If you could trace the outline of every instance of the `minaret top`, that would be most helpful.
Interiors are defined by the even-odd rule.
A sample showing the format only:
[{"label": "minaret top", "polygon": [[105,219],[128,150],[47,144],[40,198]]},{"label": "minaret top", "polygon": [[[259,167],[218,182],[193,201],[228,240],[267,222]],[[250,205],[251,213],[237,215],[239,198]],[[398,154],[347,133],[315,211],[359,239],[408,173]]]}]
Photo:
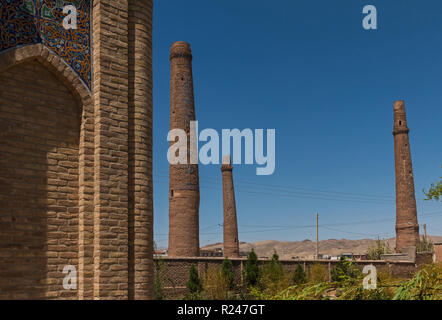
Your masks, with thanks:
[{"label": "minaret top", "polygon": [[395,135],[401,133],[408,133],[409,131],[407,124],[405,108],[405,104],[403,100],[398,100],[394,102],[394,124],[393,135]]},{"label": "minaret top", "polygon": [[170,60],[171,60],[175,58],[187,58],[191,60],[192,60],[192,54],[190,46],[190,44],[186,42],[182,41],[178,41],[173,43],[170,49]]}]

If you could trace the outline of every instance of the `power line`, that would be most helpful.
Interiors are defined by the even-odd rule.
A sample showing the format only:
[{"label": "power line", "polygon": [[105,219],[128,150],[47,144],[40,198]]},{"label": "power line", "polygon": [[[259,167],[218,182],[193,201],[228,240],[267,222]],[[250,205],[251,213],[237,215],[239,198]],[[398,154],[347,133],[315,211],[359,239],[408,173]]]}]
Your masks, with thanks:
[{"label": "power line", "polygon": [[341,230],[333,228],[325,227],[320,225],[319,227],[322,228],[337,232],[344,233],[359,235],[367,236],[371,236],[388,235],[392,235],[392,233],[391,232],[379,233],[367,234],[369,233],[362,233],[350,231]]},{"label": "power line", "polygon": [[[251,230],[238,232],[241,234],[250,233],[257,233],[273,231],[286,231],[294,229],[298,229],[315,228],[316,225],[312,224],[313,225],[300,225],[292,226],[288,225],[282,226],[244,225],[239,225],[239,227],[244,227],[263,228],[259,230]],[[325,224],[320,225],[320,227],[328,228],[331,226],[343,226],[352,225],[373,223],[394,221],[396,218],[384,218],[386,219],[363,220],[348,222],[335,223]],[[421,218],[425,218],[440,215],[442,214],[442,210],[437,212],[433,212],[418,216]],[[203,235],[214,234],[221,234],[222,230],[218,232],[199,232]],[[216,226],[223,226],[220,224],[202,228],[201,230],[209,228],[213,228]],[[376,234],[361,234],[364,235],[378,235]],[[155,234],[158,235],[168,235],[166,234]],[[351,231],[346,233],[352,233]]]},{"label": "power line", "polygon": [[[306,193],[288,192],[283,193],[279,192],[274,192],[256,191],[246,190],[239,188],[235,188],[236,192],[241,193],[246,193],[264,195],[278,196],[282,197],[295,198],[307,199],[320,200],[335,201],[359,203],[364,203],[389,204],[393,201],[380,199],[381,200],[375,200],[356,198],[344,198],[346,199],[338,198],[329,198],[331,197],[326,198],[325,195],[323,197],[312,194],[310,196]],[[222,190],[221,186],[209,185],[211,186],[204,186],[204,189]],[[167,181],[161,181],[157,180],[156,183],[164,183]]]},{"label": "power line", "polygon": [[[280,190],[285,191],[291,192],[289,191],[300,193],[299,191],[293,191],[295,188],[296,190],[313,191],[305,194],[312,194],[325,193],[327,197],[333,194],[346,195],[369,198],[386,201],[395,201],[395,196],[379,195],[370,194],[364,193],[358,193],[328,190],[312,188],[308,188],[292,186],[285,186],[272,184],[268,184],[258,183],[246,180],[235,179],[235,185],[246,184],[260,186],[264,187],[265,189]],[[214,182],[220,182],[220,178],[208,177],[201,177],[200,175],[199,179]],[[159,171],[157,175],[164,177],[169,177],[167,172]],[[425,201],[425,199],[416,199],[419,201]]]},{"label": "power line", "polygon": [[[265,184],[248,181],[239,179],[235,179],[235,185],[239,185],[244,184],[252,185],[261,186],[267,189],[277,190],[281,190],[286,192],[290,192],[290,191],[303,194],[303,192],[297,191],[293,191],[293,189],[308,191],[313,191],[305,194],[315,194],[319,193],[332,194],[338,194],[356,196],[361,197],[376,198],[380,200],[390,201],[394,201],[394,197],[390,196],[378,195],[373,195],[361,193],[355,193],[336,191],[325,190],[310,188],[306,188],[291,186],[285,186],[269,184]],[[201,177],[200,175],[199,179],[208,181],[213,182],[218,182],[221,180],[216,178],[210,177]],[[168,177],[168,175],[160,174],[157,176]]]}]

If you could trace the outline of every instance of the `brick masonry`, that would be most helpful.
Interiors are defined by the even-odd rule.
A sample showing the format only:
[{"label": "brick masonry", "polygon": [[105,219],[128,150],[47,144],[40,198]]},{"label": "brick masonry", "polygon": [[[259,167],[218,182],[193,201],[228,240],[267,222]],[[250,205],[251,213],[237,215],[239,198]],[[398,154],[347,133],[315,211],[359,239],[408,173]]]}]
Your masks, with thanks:
[{"label": "brick masonry", "polygon": [[[153,240],[152,169],[152,0],[119,1],[109,0],[94,0],[92,21],[93,83],[91,92],[67,64],[40,43],[5,51],[0,58],[0,299],[148,299],[152,297],[153,264],[152,259]],[[62,271],[65,265],[74,265],[78,272],[78,290],[64,290],[62,284],[65,275]]]},{"label": "brick masonry", "polygon": [[169,256],[182,257],[199,257],[199,181],[198,164],[190,164],[190,121],[195,121],[195,112],[193,86],[192,65],[192,56],[190,45],[185,42],[175,42],[171,47],[170,53],[171,67],[171,88],[170,129],[183,129],[187,134],[187,164],[180,164],[170,165],[169,170],[169,247],[168,252]]},{"label": "brick masonry", "polygon": [[412,164],[408,133],[409,133],[406,116],[404,101],[400,100],[394,103],[394,128],[393,132],[394,138],[395,167],[396,187],[396,252],[400,252],[403,248],[411,246],[417,246],[419,242],[419,227],[417,219],[417,212],[415,196],[414,182]]},{"label": "brick masonry", "polygon": [[228,156],[228,163],[223,163],[221,167],[223,188],[223,215],[224,219],[223,224],[223,248],[224,256],[231,258],[239,258],[239,243],[238,234],[237,217],[235,196],[233,180],[233,167],[230,163],[230,156]]},{"label": "brick masonry", "polygon": [[442,263],[442,243],[435,243],[434,246],[434,262],[440,263],[441,261]]}]

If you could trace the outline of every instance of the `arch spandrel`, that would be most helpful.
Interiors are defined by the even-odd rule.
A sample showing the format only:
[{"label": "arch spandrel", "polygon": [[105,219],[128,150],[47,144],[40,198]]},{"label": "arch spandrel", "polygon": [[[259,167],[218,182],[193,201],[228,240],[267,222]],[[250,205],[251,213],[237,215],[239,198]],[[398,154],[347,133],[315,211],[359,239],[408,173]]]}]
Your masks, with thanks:
[{"label": "arch spandrel", "polygon": [[[2,13],[0,17],[0,54],[5,53],[9,50],[31,45],[42,44],[65,62],[78,76],[87,88],[91,89],[91,43],[90,39],[91,19],[91,0],[64,1],[60,0],[24,0],[16,1],[0,0],[0,9]],[[73,6],[72,10],[64,9],[68,6]]]}]

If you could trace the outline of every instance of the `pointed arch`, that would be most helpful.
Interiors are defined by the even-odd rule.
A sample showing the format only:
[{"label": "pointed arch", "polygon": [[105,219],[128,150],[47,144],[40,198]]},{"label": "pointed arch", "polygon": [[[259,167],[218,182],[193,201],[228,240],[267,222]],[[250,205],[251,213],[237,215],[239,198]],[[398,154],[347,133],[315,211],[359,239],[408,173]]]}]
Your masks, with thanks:
[{"label": "pointed arch", "polygon": [[91,93],[87,87],[76,73],[58,56],[42,44],[35,44],[14,48],[6,51],[0,55],[0,73],[16,65],[33,59],[37,60],[59,79],[72,93],[82,107],[92,104]]},{"label": "pointed arch", "polygon": [[80,122],[78,153],[78,273],[78,298],[92,298],[92,278],[90,274],[93,273],[92,255],[93,253],[93,214],[94,150],[94,107],[91,92],[78,75],[58,56],[42,44],[35,44],[14,48],[6,51],[0,54],[0,74],[16,66],[29,62],[36,61],[52,74],[61,84],[63,84],[72,95],[79,109],[77,113],[80,117]]}]

